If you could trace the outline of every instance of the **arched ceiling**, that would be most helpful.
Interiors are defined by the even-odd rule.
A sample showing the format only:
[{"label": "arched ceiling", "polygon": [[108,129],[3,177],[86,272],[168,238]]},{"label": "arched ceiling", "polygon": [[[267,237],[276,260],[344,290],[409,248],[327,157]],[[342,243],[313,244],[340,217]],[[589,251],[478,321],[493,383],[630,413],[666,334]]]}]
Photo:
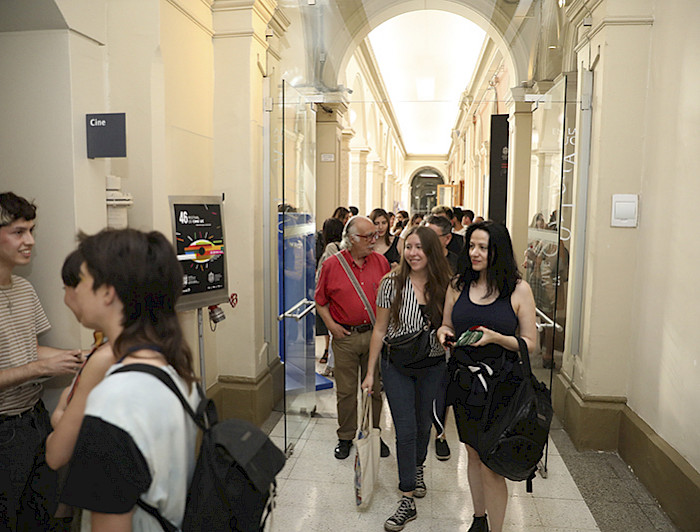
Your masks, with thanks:
[{"label": "arched ceiling", "polygon": [[368,37],[397,119],[407,152],[414,154],[447,154],[451,141],[450,131],[454,126],[462,93],[470,80],[486,36],[485,32],[475,24],[463,17],[442,11],[422,10],[403,14],[391,19],[374,29]]}]

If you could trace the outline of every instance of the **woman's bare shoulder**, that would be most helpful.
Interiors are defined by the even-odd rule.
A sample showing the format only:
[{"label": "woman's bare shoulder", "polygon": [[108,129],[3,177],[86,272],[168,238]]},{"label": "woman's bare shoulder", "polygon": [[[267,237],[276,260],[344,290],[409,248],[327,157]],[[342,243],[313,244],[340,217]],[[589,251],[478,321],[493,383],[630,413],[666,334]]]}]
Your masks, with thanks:
[{"label": "woman's bare shoulder", "polygon": [[516,283],[514,293],[521,295],[525,295],[532,294],[532,291],[529,283],[523,279],[519,279]]},{"label": "woman's bare shoulder", "polygon": [[454,279],[449,282],[446,295],[449,298],[453,301],[454,301],[459,298],[460,293],[461,294],[462,290],[458,289],[455,284],[455,280]]},{"label": "woman's bare shoulder", "polygon": [[511,301],[514,307],[514,308],[518,307],[522,304],[526,305],[531,302],[534,306],[534,297],[529,283],[522,279],[518,280],[511,296]]}]

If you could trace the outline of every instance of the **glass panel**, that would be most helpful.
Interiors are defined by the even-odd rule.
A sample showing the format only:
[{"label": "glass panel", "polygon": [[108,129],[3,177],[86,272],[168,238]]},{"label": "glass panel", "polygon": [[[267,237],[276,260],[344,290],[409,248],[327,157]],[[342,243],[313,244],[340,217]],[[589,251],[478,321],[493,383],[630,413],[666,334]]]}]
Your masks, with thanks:
[{"label": "glass panel", "polygon": [[532,289],[537,307],[540,332],[540,357],[534,357],[534,368],[553,369],[538,375],[551,383],[552,374],[561,363],[566,325],[566,301],[568,277],[572,198],[573,158],[575,139],[575,105],[574,98],[567,99],[567,94],[575,93],[575,80],[563,76],[537,103],[533,115],[532,158],[530,193],[528,240],[524,263],[525,277]]},{"label": "glass panel", "polygon": [[281,105],[282,179],[281,202],[278,215],[280,229],[278,254],[280,278],[279,305],[280,320],[279,327],[280,358],[284,366],[285,389],[284,393],[285,445],[289,451],[304,431],[315,408],[315,344],[313,304],[315,268],[314,248],[315,238],[315,225],[314,221],[315,201],[314,174],[316,120],[312,105],[296,90],[283,81],[279,101]]}]

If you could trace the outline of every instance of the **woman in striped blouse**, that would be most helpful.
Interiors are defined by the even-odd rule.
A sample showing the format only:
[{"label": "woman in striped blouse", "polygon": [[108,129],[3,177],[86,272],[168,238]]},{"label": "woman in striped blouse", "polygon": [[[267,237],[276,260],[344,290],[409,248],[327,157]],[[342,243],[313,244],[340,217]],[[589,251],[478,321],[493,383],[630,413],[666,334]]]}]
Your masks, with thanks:
[{"label": "woman in striped blouse", "polygon": [[[436,338],[435,329],[441,322],[446,288],[450,279],[450,270],[437,235],[428,227],[415,227],[408,233],[402,258],[399,263],[382,281],[378,292],[376,322],[371,339],[367,376],[361,385],[364,390],[372,390],[374,369],[382,353],[381,373],[396,432],[396,449],[399,474],[399,489],[403,495],[396,511],[385,523],[385,530],[401,531],[407,522],[417,518],[414,497],[424,497],[426,493],[423,471],[431,428],[432,404],[446,371],[445,351]],[[427,320],[431,324],[430,345],[424,359],[409,369],[395,365],[382,349],[385,335],[390,339],[419,331]]]}]

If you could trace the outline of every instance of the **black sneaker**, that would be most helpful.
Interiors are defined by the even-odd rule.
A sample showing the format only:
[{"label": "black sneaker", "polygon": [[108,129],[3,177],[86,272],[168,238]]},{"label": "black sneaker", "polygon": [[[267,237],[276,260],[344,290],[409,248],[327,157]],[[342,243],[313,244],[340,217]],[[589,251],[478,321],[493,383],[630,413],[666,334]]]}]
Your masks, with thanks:
[{"label": "black sneaker", "polygon": [[489,532],[489,528],[486,513],[484,516],[478,517],[474,515],[472,524],[468,531],[469,532]]},{"label": "black sneaker", "polygon": [[386,457],[390,456],[390,450],[386,443],[380,437],[380,456],[382,457]]},{"label": "black sneaker", "polygon": [[336,459],[345,459],[349,456],[350,450],[352,446],[352,440],[339,439],[334,451],[334,455]]},{"label": "black sneaker", "polygon": [[415,519],[416,519],[417,515],[415,503],[413,498],[405,496],[403,496],[399,502],[398,508],[393,515],[386,520],[384,526],[385,530],[392,532],[402,531],[406,523]]},{"label": "black sneaker", "polygon": [[424,464],[416,468],[415,486],[413,494],[417,498],[421,498],[425,497],[427,490],[426,485],[424,481]]},{"label": "black sneaker", "polygon": [[435,448],[436,456],[438,460],[444,461],[449,459],[451,455],[450,450],[448,443],[444,437],[438,437],[435,441]]}]

